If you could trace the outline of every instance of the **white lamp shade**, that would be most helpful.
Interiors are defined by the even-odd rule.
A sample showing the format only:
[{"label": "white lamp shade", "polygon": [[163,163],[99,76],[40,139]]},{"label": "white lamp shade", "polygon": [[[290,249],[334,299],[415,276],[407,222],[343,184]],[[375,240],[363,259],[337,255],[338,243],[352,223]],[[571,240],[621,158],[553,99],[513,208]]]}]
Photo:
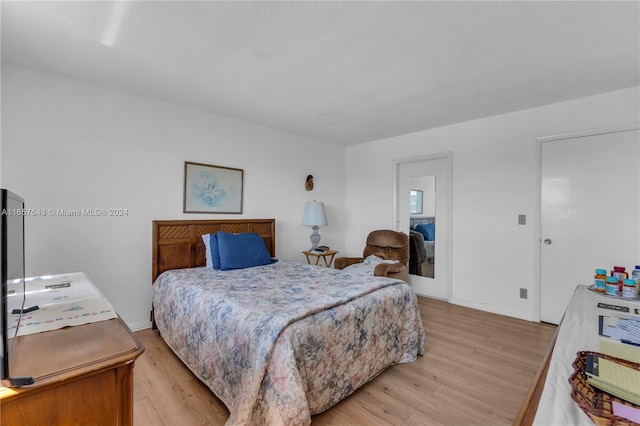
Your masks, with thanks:
[{"label": "white lamp shade", "polygon": [[303,225],[312,226],[325,226],[328,224],[324,207],[323,202],[312,201],[306,203],[303,217],[302,222]]}]

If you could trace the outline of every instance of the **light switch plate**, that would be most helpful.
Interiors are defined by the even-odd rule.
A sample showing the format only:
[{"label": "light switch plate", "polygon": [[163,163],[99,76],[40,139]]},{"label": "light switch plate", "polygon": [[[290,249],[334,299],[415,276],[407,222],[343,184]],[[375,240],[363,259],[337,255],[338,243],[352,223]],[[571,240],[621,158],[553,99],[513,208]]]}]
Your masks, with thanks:
[{"label": "light switch plate", "polygon": [[519,215],[518,216],[518,224],[521,225],[526,225],[526,215],[522,214],[521,214]]}]

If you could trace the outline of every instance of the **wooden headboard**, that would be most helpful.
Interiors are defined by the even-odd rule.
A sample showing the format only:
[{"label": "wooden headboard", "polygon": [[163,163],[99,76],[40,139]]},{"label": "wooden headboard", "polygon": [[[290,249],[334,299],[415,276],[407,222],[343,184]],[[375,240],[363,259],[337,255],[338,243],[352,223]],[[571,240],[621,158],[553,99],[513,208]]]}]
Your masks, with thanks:
[{"label": "wooden headboard", "polygon": [[163,220],[153,221],[152,239],[152,283],[163,272],[170,269],[190,268],[206,265],[205,248],[201,235],[221,231],[229,233],[239,233],[254,232],[258,234],[264,239],[266,246],[272,257],[275,257],[275,219],[222,219],[220,220]]}]

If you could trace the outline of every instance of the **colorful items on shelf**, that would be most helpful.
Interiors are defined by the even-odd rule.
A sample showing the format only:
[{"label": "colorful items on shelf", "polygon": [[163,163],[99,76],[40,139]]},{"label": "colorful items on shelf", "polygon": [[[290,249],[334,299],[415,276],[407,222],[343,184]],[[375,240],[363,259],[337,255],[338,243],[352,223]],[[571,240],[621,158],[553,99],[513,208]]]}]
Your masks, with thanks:
[{"label": "colorful items on shelf", "polygon": [[611,276],[616,278],[618,281],[618,291],[621,292],[623,284],[623,280],[629,278],[628,274],[623,266],[614,266],[612,271],[611,272]]},{"label": "colorful items on shelf", "polygon": [[633,279],[625,279],[623,282],[623,287],[621,293],[622,297],[625,298],[637,298],[638,296],[638,281]]},{"label": "colorful items on shelf", "polygon": [[607,295],[613,295],[613,296],[617,295],[618,291],[618,279],[615,277],[610,276],[606,278],[606,291],[605,291]]},{"label": "colorful items on shelf", "polygon": [[636,265],[634,269],[631,274],[631,278],[635,280],[636,280],[636,282],[640,283],[640,265]]},{"label": "colorful items on shelf", "polygon": [[596,273],[594,277],[595,290],[599,292],[605,292],[606,290],[606,270],[604,269],[596,269],[595,271]]},{"label": "colorful items on shelf", "polygon": [[640,276],[640,265],[636,265],[634,269],[631,273],[631,279],[624,266],[614,266],[609,276],[606,275],[606,269],[596,269],[594,279],[594,290],[608,295],[619,296],[626,298],[635,299],[639,298]]}]

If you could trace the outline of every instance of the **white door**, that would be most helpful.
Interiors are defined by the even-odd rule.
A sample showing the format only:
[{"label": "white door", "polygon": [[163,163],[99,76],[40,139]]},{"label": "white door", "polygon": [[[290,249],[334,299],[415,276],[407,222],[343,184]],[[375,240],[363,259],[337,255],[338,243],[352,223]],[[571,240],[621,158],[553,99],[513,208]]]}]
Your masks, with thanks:
[{"label": "white door", "polygon": [[596,268],[610,270],[615,266],[625,266],[629,272],[636,264],[640,264],[640,142],[639,131],[635,129],[560,139],[542,142],[541,235],[541,321],[558,324],[576,286],[580,284],[592,285]]},{"label": "white door", "polygon": [[447,300],[451,299],[451,265],[450,261],[451,251],[451,168],[452,154],[448,152],[431,156],[425,156],[394,161],[396,173],[395,197],[396,201],[395,213],[396,229],[408,234],[410,226],[409,196],[412,178],[435,175],[435,221],[435,255],[434,278],[410,275],[409,281],[417,294]]}]

